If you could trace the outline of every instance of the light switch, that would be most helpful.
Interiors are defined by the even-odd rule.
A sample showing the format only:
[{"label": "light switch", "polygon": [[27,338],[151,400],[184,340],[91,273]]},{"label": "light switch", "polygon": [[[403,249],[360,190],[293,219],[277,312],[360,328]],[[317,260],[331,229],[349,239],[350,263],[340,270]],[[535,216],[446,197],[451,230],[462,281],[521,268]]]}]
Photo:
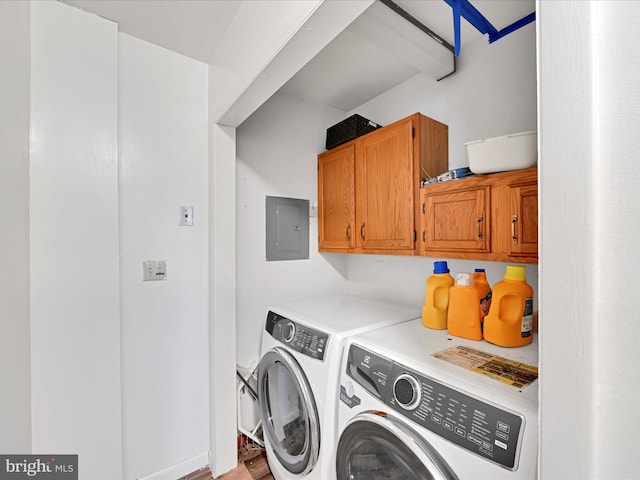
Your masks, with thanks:
[{"label": "light switch", "polygon": [[156,280],[155,275],[157,268],[157,262],[153,260],[147,260],[142,262],[143,264],[143,281],[147,281]]},{"label": "light switch", "polygon": [[143,281],[148,281],[165,280],[167,272],[165,260],[146,260],[142,262],[143,264]]},{"label": "light switch", "polygon": [[180,214],[179,225],[182,226],[193,226],[193,206],[180,206],[179,210]]}]

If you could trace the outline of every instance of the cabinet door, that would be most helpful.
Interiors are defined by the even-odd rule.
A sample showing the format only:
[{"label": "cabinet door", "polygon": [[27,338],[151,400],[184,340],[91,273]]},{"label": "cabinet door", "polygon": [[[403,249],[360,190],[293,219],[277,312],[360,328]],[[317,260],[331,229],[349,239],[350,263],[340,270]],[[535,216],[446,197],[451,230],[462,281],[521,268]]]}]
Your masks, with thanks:
[{"label": "cabinet door", "polygon": [[[423,243],[423,252],[428,253],[434,251],[468,253],[484,253],[489,251],[490,241],[488,237],[490,233],[488,212],[489,198],[489,186],[466,189],[434,189],[430,192],[428,188],[422,190],[423,209],[424,213],[422,237]],[[457,185],[452,181],[451,186]]]},{"label": "cabinet door", "polygon": [[527,169],[501,174],[501,181],[492,189],[492,211],[493,243],[492,250],[497,253],[511,257],[517,261],[529,262],[537,260],[538,246],[538,200],[537,173],[536,169]]},{"label": "cabinet door", "polygon": [[318,216],[319,250],[345,249],[355,247],[355,196],[354,191],[355,147],[352,143],[318,155]]},{"label": "cabinet door", "polygon": [[414,165],[414,153],[412,129],[413,121],[408,119],[367,135],[357,144],[356,163],[356,245],[363,249],[414,250],[415,225],[416,186],[419,181]]},{"label": "cabinet door", "polygon": [[537,185],[525,185],[510,188],[511,218],[511,237],[509,254],[532,254],[537,255],[538,249],[538,194]]}]

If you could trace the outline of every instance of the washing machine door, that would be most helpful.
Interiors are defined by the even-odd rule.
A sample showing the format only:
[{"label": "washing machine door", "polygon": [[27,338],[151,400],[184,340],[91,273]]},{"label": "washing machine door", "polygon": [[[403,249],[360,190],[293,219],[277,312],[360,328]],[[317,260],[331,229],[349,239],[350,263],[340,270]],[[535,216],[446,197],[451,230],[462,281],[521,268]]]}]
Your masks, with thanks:
[{"label": "washing machine door", "polygon": [[380,412],[366,412],[357,415],[347,423],[339,440],[336,463],[338,480],[425,480],[429,479],[446,480],[458,478],[452,469],[430,444],[402,421]]},{"label": "washing machine door", "polygon": [[303,475],[311,471],[315,466],[318,460],[320,444],[320,430],[316,405],[310,385],[297,360],[285,349],[275,348],[263,355],[258,369],[258,388],[259,406],[265,439],[281,464],[291,473]]}]

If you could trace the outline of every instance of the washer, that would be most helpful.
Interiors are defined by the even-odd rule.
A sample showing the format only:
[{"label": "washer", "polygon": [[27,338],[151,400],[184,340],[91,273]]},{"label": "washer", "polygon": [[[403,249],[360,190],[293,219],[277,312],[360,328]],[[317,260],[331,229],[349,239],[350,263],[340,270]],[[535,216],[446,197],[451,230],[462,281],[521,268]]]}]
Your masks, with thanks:
[{"label": "washer", "polygon": [[349,336],[420,317],[420,309],[351,296],[335,296],[307,300],[271,308],[268,313],[262,337],[261,360],[258,369],[258,387],[259,407],[267,456],[272,473],[277,480],[298,478],[324,480],[335,478],[335,459],[337,436],[337,409],[338,384],[345,340]]},{"label": "washer", "polygon": [[[483,341],[472,341],[448,335],[446,330],[441,331],[424,328],[418,319],[349,338],[346,344],[341,373],[338,406],[338,441],[336,463],[338,480],[356,479],[457,478],[512,479],[537,477],[538,411],[538,386],[537,373],[538,357],[537,334],[532,344],[517,348],[501,348]],[[523,382],[515,386],[472,369],[471,364],[485,363],[481,370],[505,373]],[[445,352],[446,359],[433,356],[437,352]]]}]

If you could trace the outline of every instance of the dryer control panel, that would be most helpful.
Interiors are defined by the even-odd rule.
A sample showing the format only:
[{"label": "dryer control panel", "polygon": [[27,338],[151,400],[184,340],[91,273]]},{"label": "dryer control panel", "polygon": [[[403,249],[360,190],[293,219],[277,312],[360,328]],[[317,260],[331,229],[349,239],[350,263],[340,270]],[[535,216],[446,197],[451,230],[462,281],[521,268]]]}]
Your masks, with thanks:
[{"label": "dryer control panel", "polygon": [[459,446],[511,470],[517,470],[519,453],[524,427],[524,416],[459,391],[428,376],[352,344],[348,353],[347,373],[351,378],[400,414],[421,426]]},{"label": "dryer control panel", "polygon": [[313,329],[289,319],[269,310],[266,321],[265,329],[272,337],[286,345],[295,351],[324,362],[326,349],[329,339],[329,334]]}]

